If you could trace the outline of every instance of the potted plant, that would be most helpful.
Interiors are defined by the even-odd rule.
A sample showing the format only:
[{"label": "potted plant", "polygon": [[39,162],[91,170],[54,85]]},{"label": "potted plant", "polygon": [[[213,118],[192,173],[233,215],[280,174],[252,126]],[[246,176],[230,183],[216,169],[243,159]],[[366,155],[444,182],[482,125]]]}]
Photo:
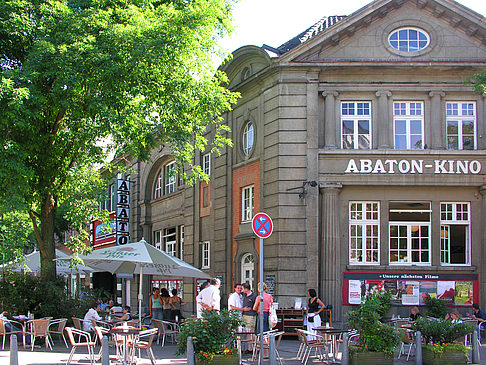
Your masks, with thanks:
[{"label": "potted plant", "polygon": [[467,348],[464,344],[463,337],[475,330],[475,325],[470,323],[454,323],[450,320],[439,320],[435,319],[421,318],[416,321],[413,326],[415,331],[420,331],[422,335],[424,344],[422,347],[423,365],[434,365],[438,364],[445,365],[451,365],[466,364],[468,359],[467,356]]},{"label": "potted plant", "polygon": [[192,336],[196,364],[223,364],[227,365],[238,364],[238,355],[235,348],[230,347],[236,338],[235,333],[239,326],[243,325],[243,321],[236,313],[226,310],[222,310],[219,314],[214,311],[208,311],[204,310],[202,314],[203,318],[196,318],[192,316],[185,321],[178,336],[178,343],[177,354],[185,354],[187,346],[187,338]]},{"label": "potted plant", "polygon": [[356,365],[365,365],[369,364],[376,365],[393,365],[394,361],[394,350],[398,346],[400,339],[400,332],[393,327],[383,324],[380,320],[384,318],[390,306],[390,299],[391,297],[389,293],[378,293],[368,295],[363,303],[355,310],[348,312],[348,323],[350,327],[357,330],[359,334],[359,338],[356,344],[349,347],[351,364]]}]

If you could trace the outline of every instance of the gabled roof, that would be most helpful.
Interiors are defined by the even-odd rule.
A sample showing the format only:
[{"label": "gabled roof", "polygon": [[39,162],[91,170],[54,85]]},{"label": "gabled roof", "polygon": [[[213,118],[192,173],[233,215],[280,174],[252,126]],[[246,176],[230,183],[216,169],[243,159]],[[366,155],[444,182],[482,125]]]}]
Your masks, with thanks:
[{"label": "gabled roof", "polygon": [[346,17],[345,15],[338,16],[336,15],[334,16],[325,16],[316,23],[295,37],[286,42],[278,47],[276,49],[280,55],[285,53],[308,40],[323,31],[327,29]]}]

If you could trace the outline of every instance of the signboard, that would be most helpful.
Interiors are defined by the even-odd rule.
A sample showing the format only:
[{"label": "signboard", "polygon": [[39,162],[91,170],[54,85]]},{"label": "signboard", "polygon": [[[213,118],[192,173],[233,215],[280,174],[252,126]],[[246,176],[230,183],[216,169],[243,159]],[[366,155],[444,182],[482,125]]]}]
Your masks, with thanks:
[{"label": "signboard", "polygon": [[95,220],[91,222],[91,240],[93,247],[103,245],[114,245],[116,238],[116,227],[115,214],[110,214],[110,219],[111,219],[109,223],[104,223],[99,220]]},{"label": "signboard", "polygon": [[375,273],[347,272],[343,274],[343,305],[360,305],[369,293],[388,292],[391,294],[391,305],[406,305],[413,306],[426,304],[424,300],[427,296],[444,300],[448,305],[459,306],[470,305],[479,300],[479,287],[478,274],[470,273]]},{"label": "signboard", "polygon": [[275,275],[266,275],[265,278],[265,282],[268,288],[267,293],[273,296],[275,295],[275,291],[276,279]]},{"label": "signboard", "polygon": [[252,222],[252,227],[255,234],[259,237],[263,239],[268,238],[271,234],[273,230],[273,223],[270,217],[265,213],[260,212],[262,213],[258,213],[253,217]]},{"label": "signboard", "polygon": [[116,186],[117,186],[116,195],[116,245],[121,245],[129,243],[129,213],[130,191],[130,184],[129,180],[117,179]]}]

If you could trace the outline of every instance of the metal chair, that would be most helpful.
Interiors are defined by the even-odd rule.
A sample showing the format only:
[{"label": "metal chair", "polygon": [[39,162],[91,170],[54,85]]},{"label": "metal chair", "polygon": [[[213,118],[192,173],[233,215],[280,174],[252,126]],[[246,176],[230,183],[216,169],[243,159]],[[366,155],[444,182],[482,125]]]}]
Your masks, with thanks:
[{"label": "metal chair", "polygon": [[[95,363],[94,351],[95,343],[91,340],[90,333],[70,327],[66,327],[65,329],[68,335],[72,348],[69,358],[66,365],[69,365],[75,352],[78,347],[87,348],[90,359],[91,364]],[[74,335],[77,335],[79,340],[80,341],[76,342]],[[85,338],[85,342],[81,342],[81,338]]]},{"label": "metal chair", "polygon": [[[22,334],[24,348],[25,346],[25,334],[24,327],[20,322],[8,320],[0,319],[0,336],[3,336],[3,339],[2,350],[4,350],[5,342],[5,337],[9,335],[16,334]],[[22,328],[21,330],[16,328]],[[11,325],[7,325],[7,324],[7,323]],[[10,329],[7,328],[10,327]]]},{"label": "metal chair", "polygon": [[[99,326],[95,326],[94,329],[100,344],[102,344],[103,336],[106,335],[110,338],[109,329],[104,327]],[[118,347],[119,343],[115,340],[112,337],[111,341],[109,338],[108,343],[108,345],[114,345],[116,348],[116,355],[118,359],[119,357],[119,351]],[[98,358],[101,359],[102,355],[102,345],[98,354]]]},{"label": "metal chair", "polygon": [[[158,328],[153,328],[140,332],[140,333],[137,340],[135,341],[134,346],[134,350],[138,349],[139,353],[139,358],[140,356],[140,350],[145,349],[147,353],[147,355],[150,360],[152,365],[155,365],[155,358],[152,351],[151,347],[153,340],[155,336],[158,332]],[[144,338],[146,339],[146,341],[142,340],[140,340]]]},{"label": "metal chair", "polygon": [[160,343],[160,337],[162,337],[162,346],[164,346],[166,338],[166,337],[170,337],[172,341],[172,343],[176,342],[176,337],[180,331],[179,332],[179,327],[177,324],[170,322],[154,319],[152,319],[152,323],[154,327],[158,329],[158,339],[157,343]]},{"label": "metal chair", "polygon": [[[327,359],[329,359],[329,345],[326,341],[323,336],[315,334],[311,332],[307,331],[302,331],[304,344],[307,348],[306,357],[301,361],[306,365],[309,359],[310,355],[313,349],[315,352],[315,356],[323,359],[325,355]],[[307,336],[313,336],[314,341],[309,341]],[[325,349],[326,353],[324,356],[320,350]],[[319,355],[316,354],[319,352]]]},{"label": "metal chair", "polygon": [[49,320],[40,319],[36,320],[31,320],[26,323],[26,328],[29,328],[29,330],[25,332],[31,334],[31,351],[33,351],[36,337],[45,338],[46,349],[48,348],[52,351],[51,343],[48,331],[49,324]]},{"label": "metal chair", "polygon": [[66,346],[67,349],[68,347],[64,334],[64,329],[67,322],[67,318],[63,318],[61,319],[57,319],[50,321],[48,328],[48,334],[50,338],[52,343],[53,343],[52,336],[50,335],[54,334],[59,335],[63,340]]},{"label": "metal chair", "polygon": [[[281,339],[285,332],[281,331],[282,332],[269,332],[271,331],[264,333],[264,343],[263,348],[264,346],[264,352],[270,348],[269,344],[270,336],[274,336],[275,338],[275,348],[276,356],[281,365],[282,364],[282,360],[279,354],[278,350]],[[254,361],[260,350],[260,343],[259,338],[258,340],[255,344],[252,361]]]},{"label": "metal chair", "polygon": [[401,345],[398,357],[398,360],[401,356],[403,352],[404,354],[404,350],[405,344],[409,346],[407,357],[407,362],[409,359],[410,355],[413,348],[416,347],[415,338],[415,332],[412,330],[407,330],[402,337],[401,342],[402,340]]}]

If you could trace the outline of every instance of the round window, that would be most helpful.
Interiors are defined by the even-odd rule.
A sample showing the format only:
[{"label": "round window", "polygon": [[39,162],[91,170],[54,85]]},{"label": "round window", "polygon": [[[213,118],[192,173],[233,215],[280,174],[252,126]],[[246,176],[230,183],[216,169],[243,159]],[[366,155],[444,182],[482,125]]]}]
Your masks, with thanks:
[{"label": "round window", "polygon": [[254,144],[254,128],[253,123],[249,121],[245,125],[243,131],[242,145],[243,153],[247,156],[250,154],[253,148]]},{"label": "round window", "polygon": [[390,46],[396,50],[406,52],[417,52],[422,50],[426,48],[430,43],[430,38],[428,34],[424,31],[417,28],[413,28],[408,27],[404,28],[397,29],[390,33],[388,40]]}]

